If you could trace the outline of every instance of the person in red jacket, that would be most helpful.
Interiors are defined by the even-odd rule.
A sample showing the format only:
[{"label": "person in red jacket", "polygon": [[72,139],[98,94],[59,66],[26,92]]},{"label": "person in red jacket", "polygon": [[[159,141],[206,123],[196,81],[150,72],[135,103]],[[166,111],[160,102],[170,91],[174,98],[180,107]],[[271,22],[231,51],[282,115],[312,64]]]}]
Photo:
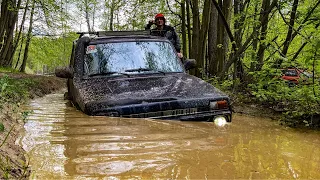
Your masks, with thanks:
[{"label": "person in red jacket", "polygon": [[183,56],[181,52],[180,53],[181,48],[179,36],[178,35],[173,27],[165,24],[166,20],[163,14],[162,15],[161,13],[156,15],[154,20],[150,20],[148,24],[147,24],[145,28],[146,30],[150,30],[152,25],[156,25],[156,26],[153,30],[152,28],[151,34],[168,38],[168,39],[174,46],[177,52],[179,58],[182,58]]}]

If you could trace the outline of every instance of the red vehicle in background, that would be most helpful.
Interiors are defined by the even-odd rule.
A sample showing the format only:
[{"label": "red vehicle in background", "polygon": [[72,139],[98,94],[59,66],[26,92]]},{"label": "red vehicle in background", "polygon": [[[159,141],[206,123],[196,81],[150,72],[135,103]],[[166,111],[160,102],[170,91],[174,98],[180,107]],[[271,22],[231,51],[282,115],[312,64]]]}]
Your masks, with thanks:
[{"label": "red vehicle in background", "polygon": [[288,81],[289,86],[293,86],[298,84],[301,83],[307,83],[308,79],[312,78],[312,74],[307,72],[307,71],[301,69],[295,68],[288,68],[286,69],[282,69],[282,73],[283,73],[281,77],[284,80]]}]

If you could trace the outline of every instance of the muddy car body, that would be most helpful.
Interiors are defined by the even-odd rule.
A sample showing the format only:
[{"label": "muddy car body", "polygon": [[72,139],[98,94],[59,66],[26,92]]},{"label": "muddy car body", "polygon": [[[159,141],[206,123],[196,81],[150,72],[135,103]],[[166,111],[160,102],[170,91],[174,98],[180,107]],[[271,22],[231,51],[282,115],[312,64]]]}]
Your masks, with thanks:
[{"label": "muddy car body", "polygon": [[149,32],[141,32],[137,34],[128,32],[105,32],[102,34],[83,36],[74,42],[73,51],[70,61],[70,66],[56,69],[56,76],[61,77],[68,78],[68,96],[73,103],[84,112],[89,115],[106,116],[115,116],[139,118],[177,119],[182,120],[210,120],[221,117],[231,122],[231,111],[230,100],[228,96],[216,88],[202,80],[186,73],[186,69],[192,68],[195,62],[191,60],[181,61],[178,57],[172,44],[165,38],[150,35]]}]

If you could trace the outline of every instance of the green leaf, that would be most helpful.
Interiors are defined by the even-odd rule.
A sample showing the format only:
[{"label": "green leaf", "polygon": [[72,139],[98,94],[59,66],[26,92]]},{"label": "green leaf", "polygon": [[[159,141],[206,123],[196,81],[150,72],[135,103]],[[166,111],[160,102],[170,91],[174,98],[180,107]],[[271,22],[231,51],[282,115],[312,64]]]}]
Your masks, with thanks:
[{"label": "green leaf", "polygon": [[1,122],[0,124],[0,132],[4,132],[5,127],[4,126]]}]

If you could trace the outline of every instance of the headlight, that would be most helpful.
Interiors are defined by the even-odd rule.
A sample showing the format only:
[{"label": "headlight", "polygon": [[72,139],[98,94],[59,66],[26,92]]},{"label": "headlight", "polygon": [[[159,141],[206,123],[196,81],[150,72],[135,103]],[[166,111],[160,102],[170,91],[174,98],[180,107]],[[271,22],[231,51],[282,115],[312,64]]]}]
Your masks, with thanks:
[{"label": "headlight", "polygon": [[213,121],[214,121],[214,123],[218,126],[223,126],[227,124],[227,121],[225,117],[223,116],[217,116],[219,117],[215,117]]},{"label": "headlight", "polygon": [[227,109],[228,107],[228,102],[225,100],[221,100],[219,101],[214,101],[210,102],[210,109],[214,109],[212,110],[219,109]]}]

